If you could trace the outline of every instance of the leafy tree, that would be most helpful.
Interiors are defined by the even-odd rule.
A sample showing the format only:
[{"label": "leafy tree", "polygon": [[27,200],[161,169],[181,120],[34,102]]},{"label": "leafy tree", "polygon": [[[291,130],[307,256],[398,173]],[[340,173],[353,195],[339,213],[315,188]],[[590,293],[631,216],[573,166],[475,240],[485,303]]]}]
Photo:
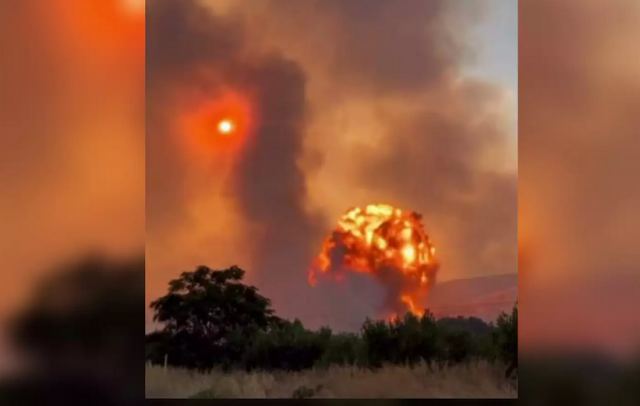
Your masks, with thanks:
[{"label": "leafy tree", "polygon": [[446,351],[446,359],[451,363],[460,363],[469,359],[473,352],[473,341],[471,333],[469,331],[459,330],[455,330],[444,333],[444,339]]},{"label": "leafy tree", "polygon": [[326,367],[334,364],[341,365],[366,365],[366,354],[363,342],[357,334],[349,333],[342,333],[338,334],[332,334],[329,338],[325,350],[315,366]]},{"label": "leafy tree", "polygon": [[464,317],[460,316],[456,317],[443,317],[436,322],[441,333],[441,339],[442,351],[446,352],[441,356],[449,362],[461,362],[473,358],[484,358],[490,360],[495,359],[495,351],[492,339],[494,328],[492,324],[489,324],[478,318],[474,317]]},{"label": "leafy tree", "polygon": [[[274,315],[269,299],[259,295],[255,287],[245,285],[240,282],[244,274],[243,270],[236,266],[223,270],[214,270],[201,265],[195,271],[182,273],[180,277],[169,282],[168,294],[150,303],[154,313],[154,320],[162,323],[164,327],[160,334],[147,337],[147,343],[167,352],[168,362],[172,365],[203,369],[211,368],[215,364],[230,366],[240,360],[248,343],[257,333],[277,324],[280,320]],[[151,362],[158,362],[165,355],[156,353],[147,354]]]},{"label": "leafy tree", "polygon": [[397,343],[388,324],[384,321],[372,321],[367,319],[363,325],[361,333],[365,346],[367,364],[372,367],[381,367],[383,362],[391,361],[395,359],[395,351]]},{"label": "leafy tree", "polygon": [[419,318],[409,313],[405,316],[403,327],[399,334],[399,341],[401,353],[401,361],[412,364],[421,360],[429,361],[435,357],[437,351],[438,329],[433,314],[427,312]]},{"label": "leafy tree", "polygon": [[413,364],[422,360],[428,361],[433,359],[438,352],[438,331],[435,319],[431,313],[427,312],[419,318],[410,313],[406,313],[404,317],[388,322],[366,320],[361,333],[366,353],[366,363],[372,367],[380,367],[384,362]]},{"label": "leafy tree", "polygon": [[497,350],[498,358],[507,365],[506,376],[510,376],[517,369],[518,363],[518,313],[517,304],[515,305],[510,315],[503,313],[498,317],[496,324],[496,328],[493,336],[494,344]]}]

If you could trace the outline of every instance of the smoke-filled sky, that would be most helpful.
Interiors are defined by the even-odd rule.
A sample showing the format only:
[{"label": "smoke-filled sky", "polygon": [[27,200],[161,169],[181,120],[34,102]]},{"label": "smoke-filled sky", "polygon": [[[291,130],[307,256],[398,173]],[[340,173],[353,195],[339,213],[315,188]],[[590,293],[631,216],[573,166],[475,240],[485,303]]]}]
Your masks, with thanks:
[{"label": "smoke-filled sky", "polygon": [[144,36],[144,9],[114,0],[77,2],[72,6],[66,0],[52,0],[45,2],[3,2],[0,12],[0,89],[0,215],[0,255],[5,272],[0,272],[0,285],[4,287],[0,296],[0,318],[29,296],[29,286],[51,267],[92,250],[115,255],[130,255],[132,251],[140,252],[144,245]]},{"label": "smoke-filled sky", "polygon": [[[639,7],[637,0],[586,1],[520,0],[520,18],[520,237],[526,270],[520,273],[521,337],[527,350],[544,341],[571,349],[584,345],[627,353],[637,348],[640,315],[637,311],[638,225],[637,150],[638,68],[637,47]],[[3,57],[0,67],[0,224],[0,254],[5,272],[1,273],[0,317],[10,314],[21,301],[28,300],[31,285],[54,265],[92,249],[127,254],[145,244],[143,111],[144,11],[141,0],[49,0],[45,2],[0,2],[0,46]],[[305,113],[301,165],[305,186],[305,210],[318,228],[314,238],[321,239],[347,207],[365,203],[369,199],[388,199],[424,214],[426,224],[442,259],[441,280],[494,272],[490,266],[464,266],[468,262],[488,263],[465,246],[465,230],[478,230],[489,218],[474,218],[459,206],[435,204],[453,197],[430,200],[436,186],[451,182],[428,183],[436,174],[415,174],[423,194],[408,192],[401,202],[375,173],[364,177],[375,164],[362,156],[361,145],[377,145],[394,138],[433,138],[433,132],[405,133],[397,130],[398,120],[408,125],[409,107],[431,111],[445,122],[458,122],[441,112],[465,109],[465,116],[500,128],[498,140],[482,137],[481,153],[499,157],[480,167],[511,176],[516,160],[514,122],[515,118],[516,43],[515,1],[484,2],[472,10],[451,10],[432,21],[430,32],[442,33],[440,20],[454,43],[468,45],[449,62],[450,76],[428,89],[421,85],[413,95],[363,87],[372,78],[372,64],[360,64],[350,80],[336,59],[364,58],[361,53],[337,51],[339,45],[351,49],[368,41],[341,39],[349,31],[340,24],[348,19],[373,22],[371,7],[338,18],[335,6],[325,0],[314,10],[310,2],[290,1],[299,11],[251,1],[251,10],[237,10],[244,2],[211,2],[207,9],[237,17],[214,20],[225,25],[210,25],[204,17],[192,17],[210,28],[197,30],[204,36],[215,26],[225,39],[222,55],[242,44],[242,56],[255,62],[257,54],[278,52],[299,67],[304,77]],[[165,292],[167,280],[201,262],[216,267],[239,262],[256,278],[257,246],[248,236],[260,225],[240,211],[228,164],[218,155],[210,166],[198,152],[188,156],[182,149],[158,142],[166,157],[147,149],[148,168],[167,165],[155,187],[148,171],[148,249],[147,300]],[[475,208],[488,215],[498,212],[500,199],[487,185],[454,184],[468,197],[485,196]],[[425,44],[431,49],[433,41],[408,40],[387,34],[387,54],[395,43]],[[150,103],[149,116],[178,103],[175,97]],[[171,93],[188,94],[175,83],[186,67],[175,65]],[[457,160],[441,160],[455,169],[478,151],[472,148]],[[296,299],[308,293],[303,282],[293,291],[275,291]],[[426,16],[423,10],[404,19],[403,30]],[[488,241],[511,241],[501,232],[488,230]],[[472,92],[473,78],[496,93]],[[164,183],[169,198],[151,201]],[[150,80],[148,103],[161,83]],[[206,75],[219,70],[216,64],[204,63]],[[158,48],[171,51],[174,34]],[[168,210],[152,214],[152,205],[165,204]],[[0,360],[7,360],[0,335]],[[164,2],[148,1],[152,12]],[[166,119],[188,110],[167,112]],[[385,59],[406,60],[400,55]],[[163,129],[150,121],[149,128]],[[390,117],[399,117],[392,127]]]},{"label": "smoke-filled sky", "polygon": [[72,2],[65,0],[0,2],[0,254],[3,270],[0,274],[0,375],[11,358],[5,347],[6,320],[32,299],[32,290],[35,283],[54,272],[62,264],[94,251],[111,256],[139,255],[145,244],[144,107],[144,2],[139,0],[87,0]]},{"label": "smoke-filled sky", "polygon": [[[515,75],[516,69],[515,4],[503,1],[471,2],[428,1],[253,1],[249,2],[161,0],[147,6],[147,140],[146,145],[147,301],[164,293],[168,280],[202,263],[217,269],[236,264],[247,270],[247,280],[272,299],[277,312],[286,317],[314,318],[313,296],[306,280],[308,268],[322,241],[347,208],[372,203],[385,203],[421,213],[427,230],[438,251],[441,263],[440,280],[516,272],[516,104]],[[215,137],[215,127],[206,117],[228,106],[243,119],[237,140],[217,143],[206,136]]]},{"label": "smoke-filled sky", "polygon": [[637,310],[640,287],[638,282],[640,226],[638,211],[640,191],[636,177],[639,172],[640,62],[637,52],[637,39],[640,35],[640,3],[633,0],[617,0],[604,3],[597,0],[575,0],[560,2],[552,0],[521,1],[519,50],[520,86],[519,228],[522,262],[520,284],[522,327],[520,331],[524,349],[532,351],[544,345],[575,349],[603,350],[619,355],[638,354],[640,341],[640,314]]}]

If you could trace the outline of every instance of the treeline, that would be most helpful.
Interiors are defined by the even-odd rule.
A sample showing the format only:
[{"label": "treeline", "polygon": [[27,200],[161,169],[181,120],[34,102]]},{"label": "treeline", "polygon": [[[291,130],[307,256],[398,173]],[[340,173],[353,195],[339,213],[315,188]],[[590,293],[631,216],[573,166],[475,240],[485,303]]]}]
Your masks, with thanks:
[{"label": "treeline", "polygon": [[475,318],[448,318],[436,319],[429,311],[419,318],[408,312],[404,317],[389,321],[366,320],[358,333],[336,333],[326,327],[313,331],[305,328],[299,320],[291,322],[274,316],[269,300],[258,294],[255,288],[239,283],[245,271],[235,267],[219,272],[200,266],[196,271],[183,273],[180,278],[170,282],[168,294],[152,303],[156,320],[164,324],[163,330],[148,334],[146,338],[146,358],[149,363],[207,370],[214,367],[270,370],[275,369],[293,370],[334,365],[355,365],[372,369],[388,363],[409,365],[423,361],[444,364],[459,363],[477,359],[505,363],[509,375],[517,366],[517,307],[509,314],[502,314],[494,325]]}]

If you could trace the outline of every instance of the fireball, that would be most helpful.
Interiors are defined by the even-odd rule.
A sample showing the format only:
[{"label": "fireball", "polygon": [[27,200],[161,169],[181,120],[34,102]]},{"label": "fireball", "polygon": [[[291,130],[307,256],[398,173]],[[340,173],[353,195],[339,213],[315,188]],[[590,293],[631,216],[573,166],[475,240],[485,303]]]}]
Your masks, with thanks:
[{"label": "fireball", "polygon": [[376,278],[388,288],[388,306],[392,315],[400,311],[409,311],[420,316],[424,311],[420,306],[425,302],[427,290],[433,285],[438,265],[435,255],[435,248],[425,231],[419,214],[411,211],[406,211],[384,204],[371,204],[362,208],[356,207],[349,210],[340,218],[336,228],[325,241],[309,272],[309,283],[314,287],[320,278],[339,281],[351,272],[367,273]]}]

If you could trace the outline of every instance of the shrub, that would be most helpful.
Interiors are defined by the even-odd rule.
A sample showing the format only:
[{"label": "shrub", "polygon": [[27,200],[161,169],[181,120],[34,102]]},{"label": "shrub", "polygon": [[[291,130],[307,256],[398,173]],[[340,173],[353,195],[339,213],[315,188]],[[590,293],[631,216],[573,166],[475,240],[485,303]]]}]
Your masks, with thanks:
[{"label": "shrub", "polygon": [[265,332],[259,332],[248,347],[243,358],[243,363],[246,369],[274,369],[299,370],[312,367],[321,357],[330,338],[330,331],[322,330],[316,333],[305,329],[299,319],[292,322],[285,322]]},{"label": "shrub", "polygon": [[501,314],[497,320],[493,336],[494,345],[499,359],[507,365],[506,375],[509,376],[517,369],[518,361],[518,347],[517,343],[518,339],[518,310],[516,305],[513,309],[511,314],[509,315],[505,313]]},{"label": "shrub", "polygon": [[480,358],[492,361],[498,359],[508,365],[507,376],[517,367],[517,306],[510,315],[503,314],[498,318],[496,326],[473,317],[442,318],[438,320],[428,311],[420,317],[408,313],[391,321],[366,319],[359,334],[349,333],[334,334],[328,327],[315,331],[307,330],[299,320],[287,321],[274,316],[268,299],[259,295],[256,288],[239,283],[245,271],[235,267],[217,272],[206,267],[199,267],[193,272],[186,272],[169,284],[169,293],[150,304],[155,312],[154,319],[165,324],[163,330],[146,335],[145,359],[154,364],[162,364],[167,356],[169,365],[200,369],[219,367],[226,370],[234,368],[273,370],[279,369],[296,371],[316,366],[324,368],[334,365],[355,365],[377,368],[386,363],[412,365],[418,362],[458,363]]},{"label": "shrub", "polygon": [[331,335],[328,341],[321,357],[316,364],[316,366],[324,368],[334,365],[364,365],[366,361],[363,342],[357,334],[342,333],[342,334]]}]

